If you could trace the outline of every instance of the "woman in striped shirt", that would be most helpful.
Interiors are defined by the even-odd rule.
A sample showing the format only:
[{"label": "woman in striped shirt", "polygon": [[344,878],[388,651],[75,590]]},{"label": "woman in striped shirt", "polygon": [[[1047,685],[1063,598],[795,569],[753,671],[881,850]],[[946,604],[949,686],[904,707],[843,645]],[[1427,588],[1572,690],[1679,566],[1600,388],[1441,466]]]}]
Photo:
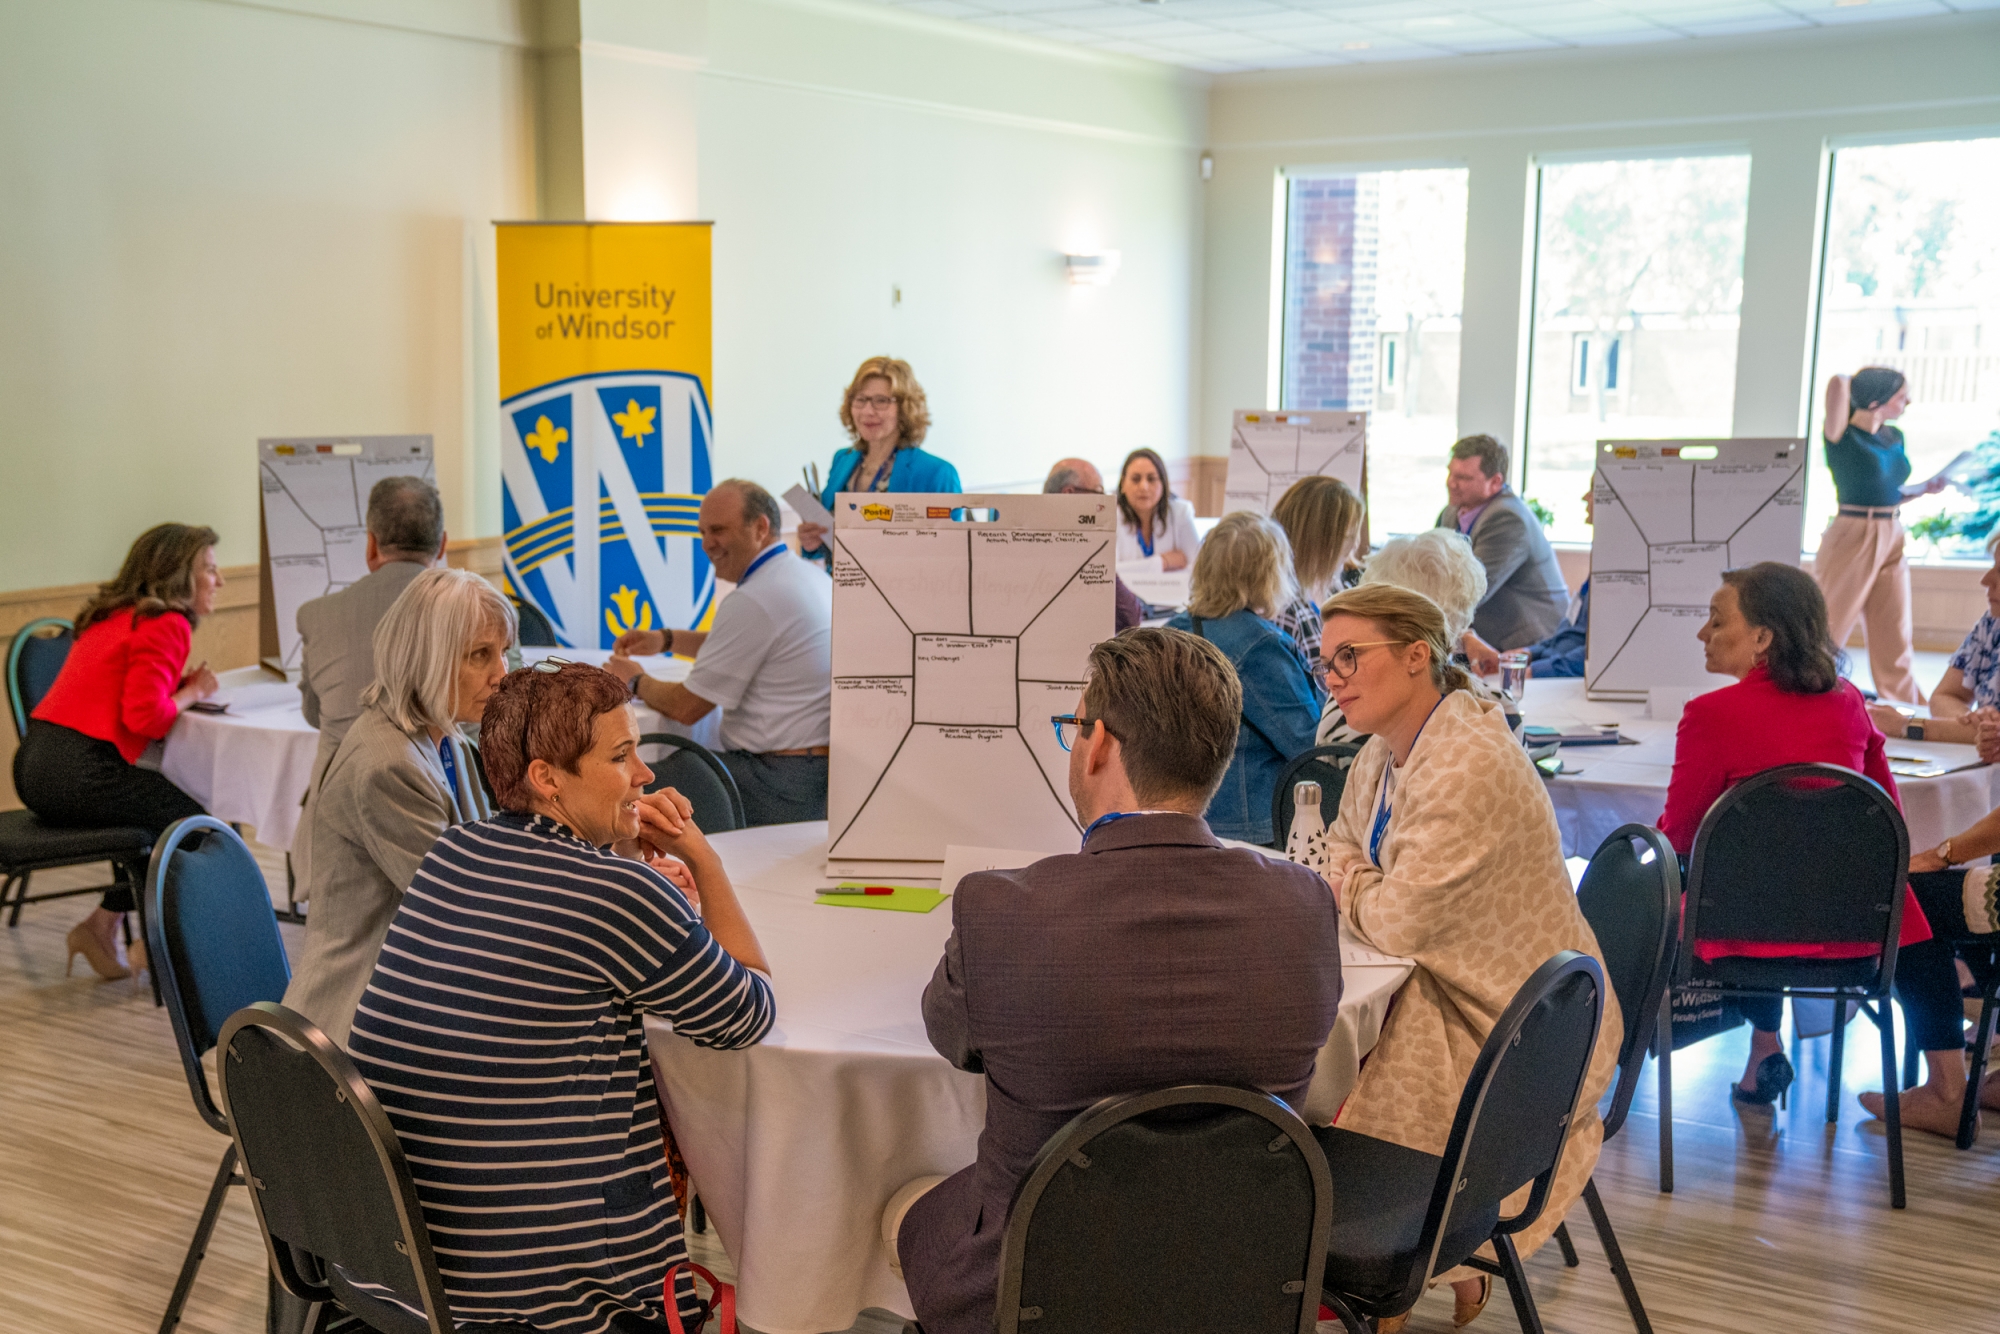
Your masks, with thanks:
[{"label": "woman in striped shirt", "polygon": [[[508,675],[486,705],[481,752],[501,816],[446,830],[415,873],[354,1019],[349,1051],[395,1125],[409,1159],[456,1323],[510,1323],[563,1334],[647,1334],[664,1329],[661,1290],[665,1269],[687,1255],[663,1152],[660,1111],[648,1061],[642,1016],[658,1014],[695,1043],[728,1050],[758,1043],[775,1018],[766,962],[719,860],[672,789],[649,795],[625,684],[595,666],[546,663]],[[683,1273],[676,1293],[683,1316],[695,1315],[692,1281]]]}]

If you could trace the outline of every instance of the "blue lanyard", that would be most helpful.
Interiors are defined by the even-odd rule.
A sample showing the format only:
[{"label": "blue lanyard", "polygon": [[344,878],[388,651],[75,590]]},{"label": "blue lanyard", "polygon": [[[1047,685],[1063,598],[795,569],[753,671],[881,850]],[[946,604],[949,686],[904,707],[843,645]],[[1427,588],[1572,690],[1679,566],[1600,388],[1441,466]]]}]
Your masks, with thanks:
[{"label": "blue lanyard", "polygon": [[1152,521],[1150,516],[1143,526],[1139,528],[1137,539],[1144,555],[1150,558],[1154,553],[1154,544],[1151,534]]},{"label": "blue lanyard", "polygon": [[[1384,767],[1382,782],[1382,791],[1377,812],[1371,829],[1369,847],[1369,862],[1380,868],[1379,850],[1393,811],[1388,796],[1388,788],[1394,763],[1392,755]],[[1412,742],[1411,751],[1413,756],[1416,742],[1432,716],[1445,697],[1441,695],[1429,713]]]},{"label": "blue lanyard", "polygon": [[1119,820],[1141,815],[1164,814],[1179,813],[1165,810],[1148,809],[1135,811],[1110,812],[1096,818],[1084,831],[1083,839],[1086,843],[1091,835],[1100,827]]},{"label": "blue lanyard", "polygon": [[742,577],[738,582],[739,587],[744,583],[761,567],[779,555],[785,553],[788,549],[786,544],[780,542],[759,555],[745,571]]},{"label": "blue lanyard", "polygon": [[451,739],[448,735],[440,739],[438,746],[440,759],[444,769],[454,809],[458,807],[460,800],[459,777]]}]

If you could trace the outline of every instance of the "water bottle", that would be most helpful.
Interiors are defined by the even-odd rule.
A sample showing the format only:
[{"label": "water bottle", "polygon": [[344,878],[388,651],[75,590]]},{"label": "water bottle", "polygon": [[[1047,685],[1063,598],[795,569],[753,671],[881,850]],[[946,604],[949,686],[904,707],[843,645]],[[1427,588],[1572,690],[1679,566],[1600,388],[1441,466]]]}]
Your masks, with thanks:
[{"label": "water bottle", "polygon": [[1295,785],[1294,792],[1295,811],[1287,838],[1286,847],[1288,860],[1303,864],[1312,838],[1324,832],[1325,825],[1321,809],[1322,789],[1318,781],[1302,780]]}]

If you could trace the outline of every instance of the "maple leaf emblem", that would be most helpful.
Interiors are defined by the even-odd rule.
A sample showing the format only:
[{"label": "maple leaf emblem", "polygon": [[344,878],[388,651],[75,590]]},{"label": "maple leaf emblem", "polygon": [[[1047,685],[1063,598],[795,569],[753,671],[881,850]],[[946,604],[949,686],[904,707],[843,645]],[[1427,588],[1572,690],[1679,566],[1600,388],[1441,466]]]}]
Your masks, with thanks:
[{"label": "maple leaf emblem", "polygon": [[612,420],[621,428],[621,438],[639,440],[639,447],[643,447],[645,437],[653,432],[656,409],[639,405],[635,399],[629,399],[624,412],[612,414]]}]

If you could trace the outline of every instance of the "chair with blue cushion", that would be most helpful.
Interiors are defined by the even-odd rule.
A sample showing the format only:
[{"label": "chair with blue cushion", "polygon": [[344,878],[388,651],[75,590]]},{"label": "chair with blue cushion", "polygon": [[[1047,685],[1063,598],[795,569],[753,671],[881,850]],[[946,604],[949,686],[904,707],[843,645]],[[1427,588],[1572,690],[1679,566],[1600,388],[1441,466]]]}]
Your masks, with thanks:
[{"label": "chair with blue cushion", "polygon": [[[154,847],[146,878],[146,910],[142,913],[152,967],[159,982],[197,1113],[218,1133],[231,1135],[229,1119],[210,1088],[201,1058],[215,1046],[230,1015],[255,1002],[281,1000],[289,982],[289,966],[264,877],[248,848],[230,826],[210,816],[195,816],[171,824]],[[237,1171],[238,1151],[233,1141],[223,1154],[158,1334],[170,1334],[178,1323],[229,1187],[245,1180]]]},{"label": "chair with blue cushion", "polygon": [[[109,861],[120,882],[136,890],[141,881],[146,858],[153,841],[149,831],[133,827],[67,828],[48,825],[26,810],[0,812],[0,911],[7,911],[9,928],[17,925],[25,904],[75,896],[100,894],[118,885],[101,885],[31,893],[31,876],[37,871]],[[9,713],[19,740],[25,740],[30,716],[53,685],[74,641],[72,621],[45,617],[23,626],[11,639],[6,658],[6,679]]]}]

